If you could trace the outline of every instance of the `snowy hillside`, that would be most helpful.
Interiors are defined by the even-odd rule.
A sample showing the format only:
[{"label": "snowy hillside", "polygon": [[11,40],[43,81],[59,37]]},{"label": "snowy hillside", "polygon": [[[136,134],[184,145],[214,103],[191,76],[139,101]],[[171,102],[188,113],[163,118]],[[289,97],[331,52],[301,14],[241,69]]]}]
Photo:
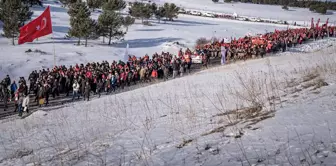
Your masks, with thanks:
[{"label": "snowy hillside", "polygon": [[[201,71],[187,76],[114,95],[105,95],[87,102],[82,101],[59,105],[54,108],[43,107],[24,119],[13,116],[0,121],[0,166],[35,165],[86,165],[95,166],[106,165],[113,166],[117,165],[176,166],[184,165],[197,166],[277,165],[335,165],[336,155],[336,38],[329,38],[290,48],[288,52],[277,54],[264,58],[242,61]],[[54,62],[53,54],[56,53],[56,65],[70,65],[105,60],[110,61],[123,59],[127,42],[130,47],[129,53],[139,56],[156,52],[169,51],[176,54],[179,48],[193,47],[199,37],[211,37],[224,38],[239,37],[249,34],[257,34],[287,28],[287,26],[180,15],[174,22],[160,23],[151,19],[153,26],[143,26],[138,19],[129,29],[124,41],[120,41],[110,46],[100,40],[89,41],[89,47],[75,46],[77,39],[64,39],[69,27],[69,17],[66,9],[53,1],[45,1],[45,5],[50,5],[54,33],[31,43],[12,47],[9,40],[0,36],[0,79],[9,74],[13,80],[23,76],[27,77],[31,71],[52,67]],[[290,11],[284,11],[279,7],[274,6],[243,4],[222,4],[214,5],[211,1],[195,0],[169,0],[187,8],[225,12],[236,12],[243,15],[262,16],[299,21],[310,21],[311,17],[321,18],[321,22],[328,18],[336,22],[334,14],[322,16],[303,9],[294,9]],[[34,6],[34,17],[38,16],[45,9]],[[97,18],[100,13],[95,11],[92,17]],[[29,48],[34,52],[26,53]],[[168,0],[159,0],[163,3]]]},{"label": "snowy hillside", "polygon": [[52,111],[38,111],[25,119],[10,119],[1,122],[0,128],[1,132],[0,165],[119,165],[224,165],[228,166],[256,164],[277,165],[311,165],[315,163],[332,165],[336,159],[335,146],[335,124],[336,56],[336,46],[324,40],[316,44],[310,44],[309,53],[287,53],[277,56],[237,63],[209,70],[189,76],[140,89],[91,101],[86,103],[80,102]]}]

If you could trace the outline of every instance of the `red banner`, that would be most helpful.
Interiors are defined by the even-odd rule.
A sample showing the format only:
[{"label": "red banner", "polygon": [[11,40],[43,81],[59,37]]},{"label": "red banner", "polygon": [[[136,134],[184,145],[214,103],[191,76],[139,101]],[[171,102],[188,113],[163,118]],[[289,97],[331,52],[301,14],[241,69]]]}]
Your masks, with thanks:
[{"label": "red banner", "polygon": [[20,34],[18,42],[18,44],[23,44],[27,42],[31,42],[35,39],[52,33],[52,25],[50,11],[50,7],[48,6],[46,10],[38,17],[27,24],[20,28]]}]

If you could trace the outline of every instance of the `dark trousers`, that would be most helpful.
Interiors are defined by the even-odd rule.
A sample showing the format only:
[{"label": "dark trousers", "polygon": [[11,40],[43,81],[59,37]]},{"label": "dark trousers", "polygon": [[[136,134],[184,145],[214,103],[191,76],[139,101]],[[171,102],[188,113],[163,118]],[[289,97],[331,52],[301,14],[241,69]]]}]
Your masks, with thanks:
[{"label": "dark trousers", "polygon": [[98,98],[100,98],[101,94],[101,90],[102,89],[98,88],[96,90],[97,95],[98,93]]},{"label": "dark trousers", "polygon": [[45,98],[45,105],[48,105],[49,103],[49,93],[46,93]]},{"label": "dark trousers", "polygon": [[19,116],[22,116],[23,109],[22,104],[18,104],[18,108]]},{"label": "dark trousers", "polygon": [[84,100],[87,99],[87,101],[89,101],[90,95],[90,93],[87,93],[86,95],[85,93]]},{"label": "dark trousers", "polygon": [[75,97],[78,97],[79,100],[79,98],[78,91],[73,91],[73,94],[72,101],[74,101]]}]

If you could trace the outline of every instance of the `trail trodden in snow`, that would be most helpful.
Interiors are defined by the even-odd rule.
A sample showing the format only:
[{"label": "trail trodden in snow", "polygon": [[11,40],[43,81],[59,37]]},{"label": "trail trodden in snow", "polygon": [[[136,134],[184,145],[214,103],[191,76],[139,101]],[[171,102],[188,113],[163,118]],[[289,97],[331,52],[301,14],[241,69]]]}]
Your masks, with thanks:
[{"label": "trail trodden in snow", "polygon": [[3,121],[0,126],[1,138],[0,165],[40,164],[45,165],[180,165],[242,165],[257,164],[294,165],[320,163],[332,165],[336,159],[335,146],[335,123],[334,119],[336,110],[335,85],[336,47],[334,45],[318,51],[307,53],[284,53],[284,55],[237,63],[213,69],[190,76],[132,91],[91,101],[86,103],[80,102],[65,108],[48,112],[38,111],[23,120]]}]

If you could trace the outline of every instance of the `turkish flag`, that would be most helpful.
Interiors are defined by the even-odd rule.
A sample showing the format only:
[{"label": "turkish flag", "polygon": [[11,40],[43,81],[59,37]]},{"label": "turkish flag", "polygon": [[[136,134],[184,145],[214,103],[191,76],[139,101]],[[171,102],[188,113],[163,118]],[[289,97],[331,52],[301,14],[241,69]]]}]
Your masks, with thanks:
[{"label": "turkish flag", "polygon": [[46,10],[38,17],[27,24],[20,28],[20,34],[18,42],[18,44],[23,44],[27,42],[31,42],[35,39],[52,33],[52,24],[51,20],[50,7],[48,6]]}]

